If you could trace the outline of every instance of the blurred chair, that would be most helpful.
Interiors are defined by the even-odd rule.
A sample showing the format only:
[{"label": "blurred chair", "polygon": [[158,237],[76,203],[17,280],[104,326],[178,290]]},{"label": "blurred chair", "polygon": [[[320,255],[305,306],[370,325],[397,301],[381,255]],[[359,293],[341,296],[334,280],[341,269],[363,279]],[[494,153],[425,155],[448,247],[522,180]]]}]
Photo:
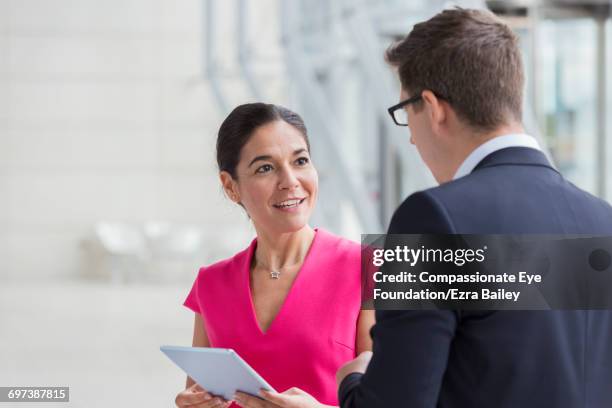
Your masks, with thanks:
[{"label": "blurred chair", "polygon": [[151,221],[144,224],[143,231],[151,257],[151,261],[147,273],[147,280],[162,281],[176,281],[187,280],[195,277],[198,267],[203,264],[206,253],[204,246],[203,232],[200,228],[190,225],[183,225],[160,221]]},{"label": "blurred chair", "polygon": [[160,221],[150,221],[141,225],[118,222],[104,222],[97,223],[94,227],[93,236],[86,240],[85,247],[87,254],[87,266],[85,270],[85,277],[91,279],[109,280],[114,283],[143,282],[161,282],[182,281],[191,279],[196,275],[198,266],[204,263],[203,234],[199,228],[189,225],[181,225]]},{"label": "blurred chair", "polygon": [[169,283],[174,282],[190,282],[196,277],[199,267],[227,257],[248,245],[252,238],[254,231],[243,227],[229,227],[204,229],[194,225],[180,224],[163,221],[150,221],[140,224],[104,221],[95,224],[92,236],[86,239],[83,246],[86,251],[86,264],[84,278],[106,280],[116,283],[145,282]]},{"label": "blurred chair", "polygon": [[104,221],[97,223],[94,227],[93,237],[86,241],[86,249],[88,250],[89,260],[85,273],[86,278],[110,279],[114,283],[136,280],[144,274],[150,255],[145,238],[140,228],[132,224],[117,222],[108,222]]}]

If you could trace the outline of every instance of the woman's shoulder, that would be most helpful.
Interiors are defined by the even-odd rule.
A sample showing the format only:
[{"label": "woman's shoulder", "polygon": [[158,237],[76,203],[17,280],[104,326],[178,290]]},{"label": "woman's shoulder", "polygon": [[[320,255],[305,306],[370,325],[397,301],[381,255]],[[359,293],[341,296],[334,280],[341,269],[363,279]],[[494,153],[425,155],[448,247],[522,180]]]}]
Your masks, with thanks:
[{"label": "woman's shoulder", "polygon": [[332,245],[350,251],[357,251],[361,248],[361,244],[350,239],[345,237],[340,236],[321,228],[317,228],[317,233],[320,237],[322,242],[327,245]]},{"label": "woman's shoulder", "polygon": [[352,240],[335,234],[326,230],[319,228],[317,231],[318,238],[320,239],[321,247],[333,251],[336,255],[343,256],[359,256],[361,249],[361,244]]},{"label": "woman's shoulder", "polygon": [[249,262],[251,251],[252,251],[253,243],[251,243],[248,247],[229,257],[215,262],[211,264],[200,267],[198,274],[200,278],[216,276],[223,273],[226,278],[228,271],[233,271],[240,270],[244,265],[244,264]]},{"label": "woman's shoulder", "polygon": [[320,276],[324,276],[328,287],[333,287],[337,294],[343,288],[341,293],[359,293],[359,288],[361,276],[361,245],[353,240],[319,229],[318,234],[319,242],[317,246],[318,249],[315,262],[321,271],[326,271]]}]

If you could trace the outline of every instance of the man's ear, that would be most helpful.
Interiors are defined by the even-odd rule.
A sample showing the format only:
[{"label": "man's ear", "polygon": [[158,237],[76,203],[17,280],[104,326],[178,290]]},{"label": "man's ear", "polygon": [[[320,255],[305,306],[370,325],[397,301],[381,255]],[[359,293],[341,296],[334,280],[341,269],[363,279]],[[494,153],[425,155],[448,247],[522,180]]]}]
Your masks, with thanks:
[{"label": "man's ear", "polygon": [[446,107],[443,103],[432,91],[428,90],[424,90],[421,95],[424,102],[426,106],[433,131],[437,133],[440,127],[446,120],[447,113],[446,112]]},{"label": "man's ear", "polygon": [[234,202],[240,204],[240,195],[238,191],[237,184],[236,182],[229,172],[225,171],[221,171],[219,174],[220,181],[222,185],[224,191],[227,196]]}]

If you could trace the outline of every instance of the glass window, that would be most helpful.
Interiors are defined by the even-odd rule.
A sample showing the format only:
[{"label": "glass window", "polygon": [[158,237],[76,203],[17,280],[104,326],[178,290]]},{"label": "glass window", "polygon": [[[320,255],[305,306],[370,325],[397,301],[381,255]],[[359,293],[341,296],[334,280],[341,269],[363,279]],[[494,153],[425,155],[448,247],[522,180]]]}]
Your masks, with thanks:
[{"label": "glass window", "polygon": [[596,63],[597,29],[595,21],[591,19],[569,19],[567,20],[542,21],[540,26],[539,49],[540,72],[538,77],[541,83],[535,85],[538,89],[539,116],[538,121],[559,170],[570,180],[579,186],[596,194],[596,102]]}]

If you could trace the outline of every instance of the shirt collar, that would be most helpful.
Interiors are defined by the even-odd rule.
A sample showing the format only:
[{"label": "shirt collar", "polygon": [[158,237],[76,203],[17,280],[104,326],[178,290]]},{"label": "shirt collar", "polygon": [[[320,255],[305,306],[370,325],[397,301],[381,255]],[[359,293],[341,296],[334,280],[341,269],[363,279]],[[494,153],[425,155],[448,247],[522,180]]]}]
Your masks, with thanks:
[{"label": "shirt collar", "polygon": [[508,134],[495,137],[480,145],[470,153],[459,167],[453,177],[454,180],[467,175],[471,173],[478,164],[481,161],[487,156],[492,153],[499,150],[510,147],[526,147],[541,150],[537,140],[532,136],[525,134]]}]

